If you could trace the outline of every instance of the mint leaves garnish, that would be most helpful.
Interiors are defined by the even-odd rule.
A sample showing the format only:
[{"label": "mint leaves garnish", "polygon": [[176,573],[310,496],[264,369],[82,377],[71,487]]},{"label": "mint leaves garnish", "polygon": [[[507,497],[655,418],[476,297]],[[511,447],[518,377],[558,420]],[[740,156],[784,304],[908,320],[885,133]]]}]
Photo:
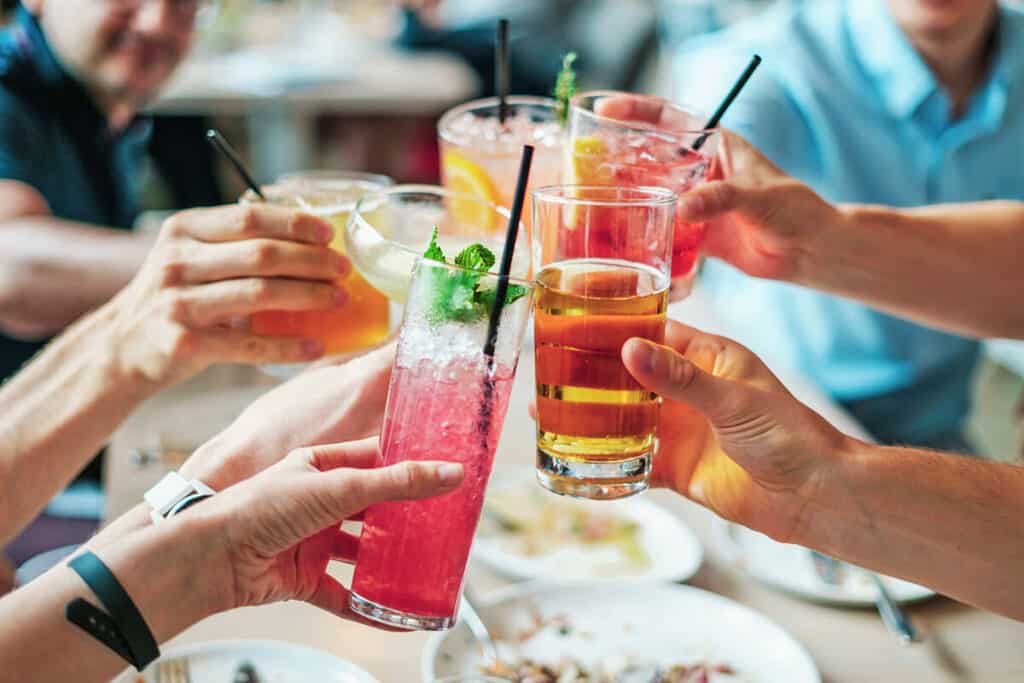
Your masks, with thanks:
[{"label": "mint leaves garnish", "polygon": [[[436,324],[451,321],[470,323],[485,319],[490,313],[495,301],[496,291],[492,288],[483,289],[479,282],[490,270],[496,262],[495,254],[482,244],[474,243],[465,248],[455,257],[454,264],[465,270],[460,271],[436,269],[429,274],[430,279],[427,294],[430,298],[426,313],[429,323]],[[424,259],[447,263],[444,253],[437,242],[438,229],[434,227],[430,243],[424,253]],[[527,294],[527,288],[509,283],[504,304],[510,304]]]},{"label": "mint leaves garnish", "polygon": [[556,101],[556,113],[560,122],[565,125],[567,121],[571,98],[577,93],[576,75],[573,65],[577,58],[577,53],[570,52],[563,56],[562,66],[557,76],[553,94]]}]

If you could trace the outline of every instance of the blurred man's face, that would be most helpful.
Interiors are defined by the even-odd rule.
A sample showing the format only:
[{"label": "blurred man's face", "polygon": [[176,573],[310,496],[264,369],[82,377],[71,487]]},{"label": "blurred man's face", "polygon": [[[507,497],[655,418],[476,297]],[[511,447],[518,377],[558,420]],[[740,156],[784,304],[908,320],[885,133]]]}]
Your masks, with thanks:
[{"label": "blurred man's face", "polygon": [[964,28],[973,27],[988,20],[997,4],[995,0],[887,0],[889,11],[900,26],[909,33],[930,36],[939,37]]},{"label": "blurred man's face", "polygon": [[47,39],[61,61],[100,99],[141,104],[155,95],[187,52],[190,45],[200,0],[29,0],[24,3],[39,19]]}]

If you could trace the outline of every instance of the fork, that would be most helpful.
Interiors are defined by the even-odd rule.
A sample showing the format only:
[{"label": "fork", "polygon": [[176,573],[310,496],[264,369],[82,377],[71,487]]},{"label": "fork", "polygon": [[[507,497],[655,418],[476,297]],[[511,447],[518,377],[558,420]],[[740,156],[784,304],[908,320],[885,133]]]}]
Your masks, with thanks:
[{"label": "fork", "polygon": [[182,657],[158,662],[156,673],[156,683],[191,683],[191,679],[189,662],[187,658]]}]

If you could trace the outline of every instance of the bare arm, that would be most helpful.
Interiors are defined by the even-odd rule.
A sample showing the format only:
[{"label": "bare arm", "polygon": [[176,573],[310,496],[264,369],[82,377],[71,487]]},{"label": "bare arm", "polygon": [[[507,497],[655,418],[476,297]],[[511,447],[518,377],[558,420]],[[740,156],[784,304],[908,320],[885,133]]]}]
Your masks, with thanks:
[{"label": "bare arm", "polygon": [[86,312],[107,301],[131,279],[142,263],[153,241],[153,237],[58,219],[52,215],[44,199],[29,185],[13,180],[0,180],[0,330],[21,338],[42,338],[59,331]]},{"label": "bare arm", "polygon": [[51,344],[21,372],[0,388],[0,433],[7,435],[0,442],[0,546],[24,528],[106,442],[117,426],[138,404],[158,388],[157,384],[146,380],[138,373],[125,372],[118,362],[113,335],[113,312],[105,307],[81,320]]},{"label": "bare arm", "polygon": [[853,441],[833,473],[808,503],[804,523],[794,540],[874,570],[933,587],[947,596],[1024,621],[1024,597],[1019,589],[1019,577],[1024,575],[1024,467],[920,450],[882,447]]},{"label": "bare arm", "polygon": [[1019,262],[1024,250],[1024,204],[1005,201],[943,205],[911,210],[866,206],[834,206],[824,201],[807,186],[785,175],[740,137],[726,133],[720,149],[720,168],[726,180],[711,182],[684,195],[680,208],[689,219],[712,221],[705,251],[754,276],[792,282],[857,300],[892,313],[953,332],[976,337],[1024,338],[1024,308],[1020,305],[1019,292],[1024,291],[1024,271]]},{"label": "bare arm", "polygon": [[1024,269],[1020,260],[1024,250],[1024,203],[997,201],[980,203],[941,205],[911,211],[859,206],[840,206],[842,218],[836,225],[824,226],[812,243],[795,282],[856,299],[895,314],[968,336],[1024,339],[1024,310],[1019,297],[1024,290]]},{"label": "bare arm", "polygon": [[928,451],[874,446],[846,437],[793,397],[755,356],[734,341],[704,333],[670,322],[664,347],[633,339],[623,348],[623,359],[634,378],[663,397],[654,480],[714,510],[723,517],[761,531],[781,541],[802,544],[877,571],[914,581],[970,604],[1024,621],[1024,594],[1018,588],[1024,565],[1024,468]]}]

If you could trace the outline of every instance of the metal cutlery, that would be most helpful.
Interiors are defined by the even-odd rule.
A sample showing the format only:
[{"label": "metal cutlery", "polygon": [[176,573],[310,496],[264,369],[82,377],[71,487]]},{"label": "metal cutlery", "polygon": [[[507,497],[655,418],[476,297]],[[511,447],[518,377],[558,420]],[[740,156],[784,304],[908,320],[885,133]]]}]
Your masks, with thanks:
[{"label": "metal cutlery", "polygon": [[[901,644],[908,645],[922,640],[920,634],[903,610],[891,595],[878,574],[866,571],[876,588],[875,602],[880,616],[887,628],[899,638]],[[816,574],[824,583],[834,586],[840,585],[845,568],[842,563],[835,559],[811,549],[811,557]]]}]

